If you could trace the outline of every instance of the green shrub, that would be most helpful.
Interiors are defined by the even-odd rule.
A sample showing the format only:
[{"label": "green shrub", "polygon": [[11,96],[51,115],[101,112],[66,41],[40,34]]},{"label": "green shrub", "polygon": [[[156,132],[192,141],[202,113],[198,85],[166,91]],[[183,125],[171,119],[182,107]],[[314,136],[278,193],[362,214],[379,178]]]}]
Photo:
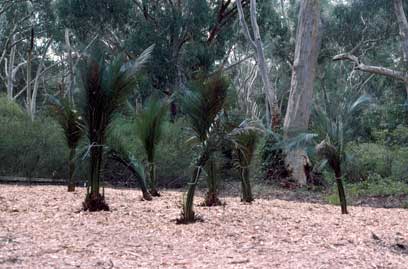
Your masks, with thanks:
[{"label": "green shrub", "polygon": [[384,196],[399,195],[408,194],[408,184],[403,182],[390,179],[384,179],[377,175],[373,175],[366,181],[354,184],[348,186],[349,195],[353,197],[370,196]]},{"label": "green shrub", "polygon": [[40,117],[33,123],[17,103],[6,101],[5,98],[0,98],[0,175],[5,176],[39,177],[54,178],[65,178],[67,175],[66,161],[68,152],[61,131],[52,118]]},{"label": "green shrub", "polygon": [[375,141],[378,143],[384,144],[388,146],[396,146],[398,147],[402,145],[404,146],[408,146],[408,127],[406,127],[402,125],[398,125],[395,129],[383,129],[374,131],[373,134]]},{"label": "green shrub", "polygon": [[408,158],[408,147],[402,147],[394,150],[392,154],[392,165],[391,170],[393,179],[408,182],[408,168],[407,164]]},{"label": "green shrub", "polygon": [[[353,179],[353,175],[359,174],[362,180],[366,179],[369,175],[374,173],[379,175],[384,178],[391,176],[392,170],[393,154],[390,149],[385,146],[373,143],[363,143],[359,144],[351,143],[347,145],[347,151],[353,158],[347,162],[345,166],[346,176],[346,180],[350,175],[350,179]],[[355,179],[350,181],[356,181]]]}]

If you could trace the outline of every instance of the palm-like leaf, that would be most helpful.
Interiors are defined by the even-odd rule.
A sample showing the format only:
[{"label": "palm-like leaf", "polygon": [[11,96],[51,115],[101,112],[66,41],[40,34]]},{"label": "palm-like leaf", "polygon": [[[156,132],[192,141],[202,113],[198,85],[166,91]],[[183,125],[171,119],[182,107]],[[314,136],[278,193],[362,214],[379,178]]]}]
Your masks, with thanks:
[{"label": "palm-like leaf", "polygon": [[157,99],[150,99],[146,104],[142,112],[137,115],[135,121],[135,130],[138,138],[142,144],[146,153],[149,162],[154,162],[155,156],[155,146],[159,143],[162,136],[163,129],[163,125],[165,121],[169,103],[167,102],[161,102]]},{"label": "palm-like leaf", "polygon": [[363,95],[355,99],[348,99],[336,107],[338,111],[334,112],[335,108],[330,107],[330,111],[325,110],[318,106],[315,106],[314,113],[314,128],[321,137],[328,139],[331,144],[336,147],[339,152],[340,157],[343,159],[345,156],[344,148],[346,143],[354,139],[355,138],[356,126],[356,120],[361,112],[369,106],[373,102],[371,97]]},{"label": "palm-like leaf", "polygon": [[72,103],[67,99],[60,99],[53,96],[49,96],[49,106],[53,117],[55,118],[62,129],[63,130],[67,145],[71,149],[76,148],[82,136],[83,132],[83,124],[82,119],[78,111],[74,107]]},{"label": "palm-like leaf", "polygon": [[49,96],[49,106],[53,116],[57,121],[63,130],[66,142],[70,150],[68,164],[69,169],[68,190],[70,192],[75,190],[75,183],[74,179],[75,163],[74,156],[75,158],[76,149],[81,138],[84,132],[82,119],[78,112],[74,108],[73,104],[67,98],[61,99],[51,96]]},{"label": "palm-like leaf", "polygon": [[137,159],[134,156],[131,152],[127,150],[127,148],[119,134],[115,133],[111,133],[108,139],[109,153],[111,158],[117,161],[123,165],[132,172],[134,176],[139,183],[143,194],[144,199],[149,200],[153,199],[148,191],[146,184],[146,176],[144,167],[142,163]]},{"label": "palm-like leaf", "polygon": [[254,153],[257,140],[260,135],[264,134],[265,130],[261,123],[257,121],[250,121],[244,120],[238,127],[233,129],[227,136],[234,145],[234,147],[238,153],[238,165],[241,167],[245,167],[249,166],[253,158]]},{"label": "palm-like leaf", "polygon": [[212,78],[200,79],[191,84],[191,90],[186,93],[183,99],[183,108],[185,113],[187,114],[190,121],[191,127],[197,137],[202,143],[207,140],[211,131],[210,127],[214,124],[214,121],[222,109],[226,100],[229,84],[225,77],[220,74],[215,74]]}]

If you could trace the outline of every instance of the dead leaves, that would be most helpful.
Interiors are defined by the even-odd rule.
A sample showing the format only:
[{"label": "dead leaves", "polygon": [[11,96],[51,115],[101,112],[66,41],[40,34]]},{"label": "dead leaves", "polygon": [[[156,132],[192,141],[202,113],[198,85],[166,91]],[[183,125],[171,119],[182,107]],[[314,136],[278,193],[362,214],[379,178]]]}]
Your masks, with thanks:
[{"label": "dead leaves", "polygon": [[[341,216],[336,206],[277,200],[257,199],[252,205],[242,204],[238,195],[225,198],[226,206],[214,207],[195,207],[196,211],[206,220],[192,225],[176,225],[174,221],[179,215],[180,208],[176,206],[180,202],[181,192],[163,191],[161,197],[150,202],[140,201],[140,190],[106,189],[106,196],[112,209],[110,212],[88,212],[78,211],[85,196],[84,188],[74,193],[67,193],[65,187],[47,186],[30,187],[2,185],[0,189],[0,267],[11,268],[168,268],[356,268],[406,268],[408,240],[408,211],[403,209],[377,209],[365,207],[351,207],[349,216]],[[197,205],[204,199],[199,196]]]}]

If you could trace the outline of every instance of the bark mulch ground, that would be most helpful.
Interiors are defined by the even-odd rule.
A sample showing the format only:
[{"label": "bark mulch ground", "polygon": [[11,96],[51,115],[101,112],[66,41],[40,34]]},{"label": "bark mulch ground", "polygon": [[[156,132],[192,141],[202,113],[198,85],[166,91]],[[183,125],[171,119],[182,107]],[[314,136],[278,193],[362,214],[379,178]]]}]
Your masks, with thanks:
[{"label": "bark mulch ground", "polygon": [[[106,195],[111,211],[92,213],[79,211],[86,191],[81,187],[74,193],[67,193],[65,186],[22,186],[0,185],[0,268],[332,268],[408,268],[408,209],[385,209],[365,207],[350,207],[350,215],[340,215],[340,209],[336,206],[280,200],[264,197],[250,205],[241,203],[238,197],[224,197],[225,206],[207,208],[196,206],[196,211],[205,221],[189,225],[176,225],[175,221],[180,212],[181,191],[162,191],[162,196],[150,202],[142,201],[139,190],[106,189]],[[197,198],[196,205],[200,204],[203,198]]]}]

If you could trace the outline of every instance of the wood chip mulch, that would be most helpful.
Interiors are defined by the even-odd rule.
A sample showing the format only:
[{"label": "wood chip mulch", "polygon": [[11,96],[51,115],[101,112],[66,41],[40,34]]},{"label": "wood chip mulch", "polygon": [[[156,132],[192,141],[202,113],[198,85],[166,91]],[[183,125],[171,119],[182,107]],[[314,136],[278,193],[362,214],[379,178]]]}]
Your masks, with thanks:
[{"label": "wood chip mulch", "polygon": [[[350,215],[341,215],[337,206],[260,198],[250,205],[241,203],[239,197],[225,197],[226,206],[208,208],[196,206],[195,210],[205,221],[188,225],[177,225],[175,219],[179,217],[180,211],[181,191],[163,191],[162,196],[151,202],[142,201],[139,190],[106,189],[107,201],[111,208],[110,212],[89,213],[80,210],[85,193],[82,187],[74,193],[67,193],[64,186],[22,186],[0,185],[0,268],[332,268],[408,268],[408,209],[384,209],[365,207],[349,207]],[[203,200],[198,197],[197,205]]]}]

